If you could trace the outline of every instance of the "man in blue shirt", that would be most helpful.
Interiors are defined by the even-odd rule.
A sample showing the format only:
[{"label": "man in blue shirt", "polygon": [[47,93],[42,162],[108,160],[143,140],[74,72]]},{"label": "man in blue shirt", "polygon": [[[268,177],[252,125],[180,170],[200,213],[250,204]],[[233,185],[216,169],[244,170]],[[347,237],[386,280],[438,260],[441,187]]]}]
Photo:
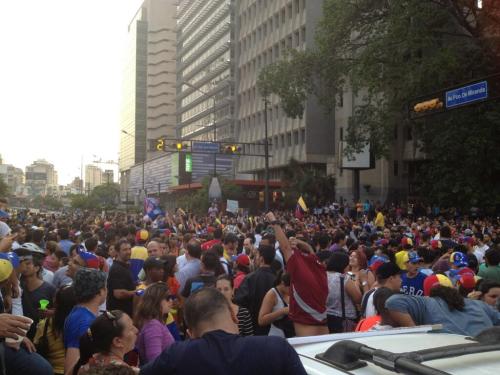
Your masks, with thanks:
[{"label": "man in blue shirt", "polygon": [[401,293],[414,296],[424,296],[424,282],[427,276],[423,273],[419,271],[419,263],[423,260],[416,251],[411,251],[404,257],[408,257],[405,262],[407,272],[402,274],[401,279]]},{"label": "man in blue shirt", "polygon": [[69,256],[70,254],[70,247],[75,244],[73,242],[69,240],[69,231],[65,228],[60,228],[57,233],[60,240],[59,243],[60,248]]},{"label": "man in blue shirt", "polygon": [[79,342],[80,338],[87,330],[95,319],[98,314],[99,307],[106,299],[106,276],[104,272],[98,270],[87,268],[81,268],[76,273],[74,280],[73,286],[78,304],[73,309],[65,321],[63,339],[66,352],[64,365],[66,373],[72,373],[72,370],[80,355],[79,348]]},{"label": "man in blue shirt", "polygon": [[152,362],[141,368],[140,375],[161,375],[170,373],[174,374],[197,375],[202,373],[224,375],[306,375],[305,371],[296,352],[285,339],[274,336],[240,336],[234,313],[224,296],[214,288],[204,288],[195,292],[186,300],[184,316],[191,339],[183,342],[176,343],[166,350]]}]

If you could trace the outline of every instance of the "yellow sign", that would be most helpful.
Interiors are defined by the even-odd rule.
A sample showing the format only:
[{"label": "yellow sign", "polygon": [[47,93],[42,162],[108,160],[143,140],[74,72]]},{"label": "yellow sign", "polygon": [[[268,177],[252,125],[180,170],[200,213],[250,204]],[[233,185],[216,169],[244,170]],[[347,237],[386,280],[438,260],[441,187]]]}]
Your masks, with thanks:
[{"label": "yellow sign", "polygon": [[158,139],[157,142],[156,149],[159,151],[164,151],[164,146],[165,148],[164,141],[163,139]]}]

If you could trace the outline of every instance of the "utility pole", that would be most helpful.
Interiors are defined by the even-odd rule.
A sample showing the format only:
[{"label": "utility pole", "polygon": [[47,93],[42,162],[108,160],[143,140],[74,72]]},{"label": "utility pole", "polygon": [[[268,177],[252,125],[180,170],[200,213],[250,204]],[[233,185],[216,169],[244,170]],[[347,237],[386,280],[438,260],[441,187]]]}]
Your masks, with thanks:
[{"label": "utility pole", "polygon": [[265,183],[264,200],[265,212],[269,212],[269,154],[268,131],[268,120],[267,116],[268,108],[268,98],[266,95],[264,98],[264,111],[265,133],[264,143],[265,153]]}]

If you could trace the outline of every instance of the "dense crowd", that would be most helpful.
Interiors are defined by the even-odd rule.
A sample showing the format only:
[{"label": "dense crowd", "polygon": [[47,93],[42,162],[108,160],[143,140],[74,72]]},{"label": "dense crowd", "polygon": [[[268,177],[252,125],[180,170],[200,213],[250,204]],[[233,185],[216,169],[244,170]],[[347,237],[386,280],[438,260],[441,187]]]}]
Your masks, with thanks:
[{"label": "dense crowd", "polygon": [[155,217],[118,213],[97,215],[92,213],[44,214],[9,210],[7,200],[0,201],[0,367],[3,374],[162,374],[166,373],[197,374],[204,372],[222,374],[305,374],[302,364],[286,338],[344,332],[378,330],[440,323],[444,332],[474,336],[488,328],[500,324],[500,256],[498,219],[461,215],[451,211],[445,213],[433,207],[413,211],[381,207],[369,202],[348,208],[334,204],[316,208],[305,214],[283,211],[254,216],[221,213],[215,204],[202,217],[180,210]]}]

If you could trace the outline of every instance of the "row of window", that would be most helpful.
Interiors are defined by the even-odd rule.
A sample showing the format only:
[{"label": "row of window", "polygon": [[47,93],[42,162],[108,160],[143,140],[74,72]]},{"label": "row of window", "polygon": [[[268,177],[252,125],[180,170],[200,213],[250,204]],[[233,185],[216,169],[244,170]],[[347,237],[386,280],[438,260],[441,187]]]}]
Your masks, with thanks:
[{"label": "row of window", "polygon": [[[284,134],[277,135],[269,140],[269,150],[270,154],[273,150],[278,150],[283,148],[288,147],[296,146],[305,144],[305,129],[300,129],[300,133],[298,130]],[[243,151],[246,153],[255,154],[259,154],[264,153],[264,139],[254,142],[259,144],[247,144],[243,145]]]},{"label": "row of window", "polygon": [[[272,17],[274,20],[274,28],[278,28],[281,20],[281,24],[286,23],[286,19],[292,19],[295,14],[298,14],[305,9],[305,5],[306,0],[294,0],[291,1]],[[268,2],[271,3],[272,0],[258,0],[241,13],[240,19],[240,25],[243,27],[251,22],[256,19],[257,13],[257,8],[261,13],[263,9],[267,8]],[[272,25],[270,25],[272,32]]]},{"label": "row of window", "polygon": [[[211,0],[213,1],[206,1],[206,4],[200,10],[196,12],[196,16],[194,17],[180,30],[183,35],[189,35],[188,39],[184,42],[188,43],[197,33],[192,31],[202,29],[206,24],[212,20],[212,16],[220,11],[224,8],[228,8],[230,4],[230,1],[226,0],[221,3],[216,9],[212,9],[217,6],[218,1]],[[197,25],[201,19],[203,21],[201,24]]]},{"label": "row of window", "polygon": [[193,62],[183,70],[182,75],[184,77],[188,75],[197,68],[201,65],[205,64],[207,59],[212,55],[219,49],[225,45],[229,47],[230,43],[230,39],[229,34],[227,34],[201,55]]},{"label": "row of window", "polygon": [[[194,91],[186,97],[182,99],[181,103],[181,107],[185,107],[202,96],[214,89],[219,83],[225,80],[231,76],[231,69],[226,69],[219,74],[208,82],[203,85],[199,87],[199,91],[197,90]],[[189,83],[196,86],[196,83],[207,75],[211,73],[212,69],[207,69],[202,72],[204,76],[199,79],[195,79],[189,80]],[[182,92],[192,89],[187,85],[183,85]]]},{"label": "row of window", "polygon": [[215,35],[221,30],[227,28],[230,23],[230,16],[228,15],[205,35],[202,39],[197,42],[191,47],[189,47],[189,51],[181,56],[181,62],[188,60],[192,56],[202,50],[206,49],[206,44],[209,40],[211,38]]},{"label": "row of window", "polygon": [[[185,122],[203,112],[208,110],[212,110],[213,106],[213,96],[208,98],[192,108],[182,113],[181,118],[181,122]],[[225,99],[230,95],[230,89],[231,88],[227,87],[215,95],[215,101],[216,105],[221,102]]]}]

